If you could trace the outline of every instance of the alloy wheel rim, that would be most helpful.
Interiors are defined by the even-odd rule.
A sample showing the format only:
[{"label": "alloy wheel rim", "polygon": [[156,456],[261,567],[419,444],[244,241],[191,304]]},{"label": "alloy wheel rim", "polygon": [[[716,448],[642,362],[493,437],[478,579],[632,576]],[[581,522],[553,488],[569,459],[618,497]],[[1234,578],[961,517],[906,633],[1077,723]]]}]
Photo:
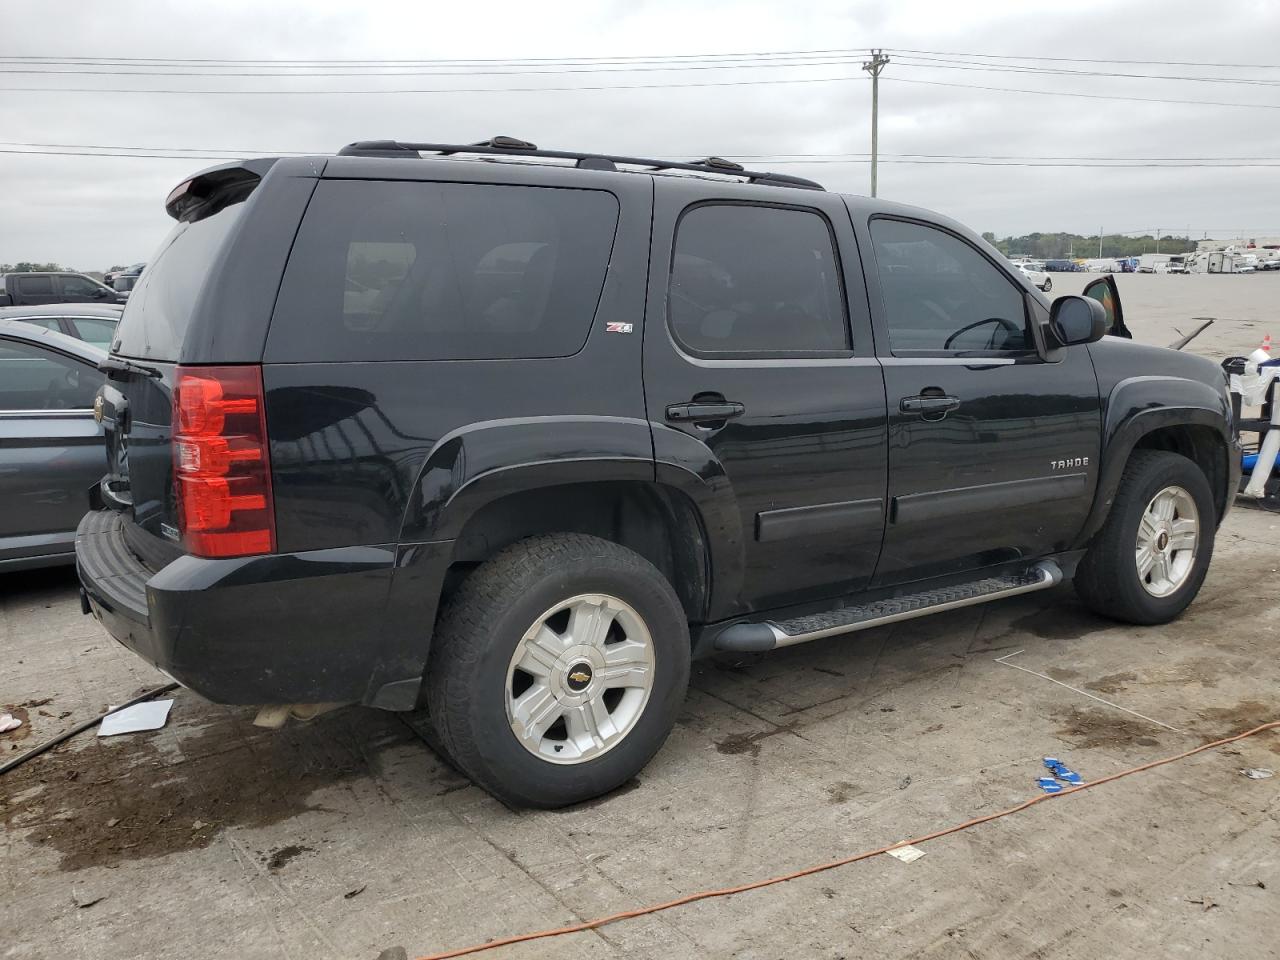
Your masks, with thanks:
[{"label": "alloy wheel rim", "polygon": [[513,734],[525,749],[542,759],[556,764],[577,764],[597,758],[617,745],[631,732],[644,710],[653,687],[655,669],[654,644],[646,624],[632,606],[614,596],[595,593],[574,596],[546,610],[528,629],[517,644],[508,667],[505,692],[506,712]]},{"label": "alloy wheel rim", "polygon": [[1136,538],[1135,559],[1139,581],[1149,595],[1159,598],[1166,597],[1177,591],[1189,578],[1197,555],[1199,534],[1199,516],[1194,500],[1186,490],[1177,486],[1168,486],[1157,492],[1147,505],[1140,519]]}]

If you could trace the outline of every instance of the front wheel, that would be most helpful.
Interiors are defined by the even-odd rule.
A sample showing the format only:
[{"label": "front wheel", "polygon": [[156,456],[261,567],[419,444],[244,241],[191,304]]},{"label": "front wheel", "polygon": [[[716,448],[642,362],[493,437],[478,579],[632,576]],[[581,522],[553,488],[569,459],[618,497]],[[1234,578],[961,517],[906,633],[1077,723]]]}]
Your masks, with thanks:
[{"label": "front wheel", "polygon": [[1043,292],[1047,293],[1051,291],[1053,285],[1052,282],[1052,278],[1046,277],[1043,285],[1041,288]]},{"label": "front wheel", "polygon": [[448,602],[435,632],[428,670],[428,712],[441,744],[464,773],[500,799],[518,806],[557,807],[592,798],[616,788],[641,770],[667,738],[686,693],[690,668],[690,646],[686,617],[672,587],[654,566],[631,550],[589,535],[563,534],[526,539],[506,548],[473,572]]},{"label": "front wheel", "polygon": [[1217,515],[1208,481],[1194,461],[1167,451],[1139,450],[1133,452],[1123,472],[1120,488],[1108,517],[1080,564],[1075,577],[1076,591],[1089,607],[1106,616],[1137,624],[1163,624],[1177,617],[1196,596],[1205,578],[1212,554]]}]

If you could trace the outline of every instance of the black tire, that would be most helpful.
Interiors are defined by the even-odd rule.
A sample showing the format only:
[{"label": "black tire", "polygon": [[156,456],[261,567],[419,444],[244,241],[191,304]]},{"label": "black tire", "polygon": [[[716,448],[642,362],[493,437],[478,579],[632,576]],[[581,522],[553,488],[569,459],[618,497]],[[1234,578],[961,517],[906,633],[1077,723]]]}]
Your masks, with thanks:
[{"label": "black tire", "polygon": [[1046,277],[1043,287],[1041,288],[1043,292],[1047,293],[1051,291],[1053,285],[1052,282],[1052,278]]},{"label": "black tire", "polygon": [[[690,673],[690,642],[686,615],[670,583],[649,561],[616,543],[583,534],[558,534],[525,539],[505,548],[470,574],[447,602],[438,622],[428,663],[427,686],[428,711],[442,746],[454,763],[477,784],[510,805],[552,808],[580,802],[609,792],[636,775],[664,744],[684,700]],[[544,612],[559,603],[584,592],[608,594],[628,603],[644,622],[652,640],[654,655],[653,685],[639,718],[621,740],[597,757],[569,765],[545,761],[524,747],[513,731],[507,712],[508,669],[519,640]]]},{"label": "black tire", "polygon": [[[1161,624],[1173,620],[1193,601],[1202,584],[1211,560],[1218,517],[1208,481],[1196,463],[1180,455],[1165,451],[1137,450],[1132,453],[1122,475],[1120,487],[1105,524],[1093,540],[1075,575],[1076,594],[1094,611],[1117,620],[1142,625]],[[1181,487],[1193,498],[1198,516],[1198,535],[1195,559],[1185,580],[1174,592],[1162,597],[1151,595],[1141,582],[1135,557],[1139,523],[1148,505],[1158,492],[1169,486]]]}]

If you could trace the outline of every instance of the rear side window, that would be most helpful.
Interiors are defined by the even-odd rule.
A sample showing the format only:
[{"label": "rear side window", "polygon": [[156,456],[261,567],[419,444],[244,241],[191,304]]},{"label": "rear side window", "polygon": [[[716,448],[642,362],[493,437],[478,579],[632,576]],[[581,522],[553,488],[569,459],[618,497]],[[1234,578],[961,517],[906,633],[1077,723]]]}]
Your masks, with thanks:
[{"label": "rear side window", "polygon": [[176,361],[198,297],[211,268],[245,207],[244,203],[234,203],[209,217],[194,222],[177,224],[140,278],[129,298],[118,329],[119,337],[115,352],[123,355],[165,361]]},{"label": "rear side window", "polygon": [[669,287],[669,316],[674,337],[690,352],[701,355],[782,354],[847,351],[850,345],[841,280],[831,231],[825,219],[816,212],[787,208],[733,204],[707,204],[694,207],[683,215],[677,227]]},{"label": "rear side window", "polygon": [[268,337],[267,361],[508,359],[569,356],[586,342],[603,286],[618,219],[617,200],[603,191],[516,186],[390,181],[326,181],[318,185],[292,251]]},{"label": "rear side window", "polygon": [[17,277],[19,292],[26,295],[36,296],[53,294],[53,285],[52,278],[48,276],[35,276],[31,277]]}]

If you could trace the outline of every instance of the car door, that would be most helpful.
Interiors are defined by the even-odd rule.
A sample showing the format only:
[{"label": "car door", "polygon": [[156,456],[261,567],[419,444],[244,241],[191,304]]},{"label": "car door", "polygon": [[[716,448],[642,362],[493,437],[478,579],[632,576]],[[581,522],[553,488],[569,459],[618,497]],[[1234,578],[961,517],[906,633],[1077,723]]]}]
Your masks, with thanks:
[{"label": "car door", "polygon": [[1097,381],[1087,349],[1077,347],[1044,352],[1031,325],[1046,309],[1031,291],[973,238],[951,224],[915,218],[864,214],[859,223],[880,358],[884,366],[889,413],[889,522],[875,582],[883,586],[1066,550],[1087,516],[1095,487],[1101,431]]},{"label": "car door", "polygon": [[93,401],[104,377],[94,366],[73,356],[21,339],[0,336],[0,564],[37,556],[68,553],[72,548],[75,528],[87,508],[86,492],[103,474],[104,458],[101,427],[93,420]]},{"label": "car door", "polygon": [[883,531],[885,483],[885,400],[880,366],[874,356],[864,288],[852,229],[839,198],[815,191],[775,187],[744,192],[742,185],[656,177],[653,236],[644,348],[645,393],[660,478],[667,469],[693,471],[721,497],[730,519],[710,534],[722,544],[712,599],[711,619],[841,595],[864,587],[873,573]]}]

